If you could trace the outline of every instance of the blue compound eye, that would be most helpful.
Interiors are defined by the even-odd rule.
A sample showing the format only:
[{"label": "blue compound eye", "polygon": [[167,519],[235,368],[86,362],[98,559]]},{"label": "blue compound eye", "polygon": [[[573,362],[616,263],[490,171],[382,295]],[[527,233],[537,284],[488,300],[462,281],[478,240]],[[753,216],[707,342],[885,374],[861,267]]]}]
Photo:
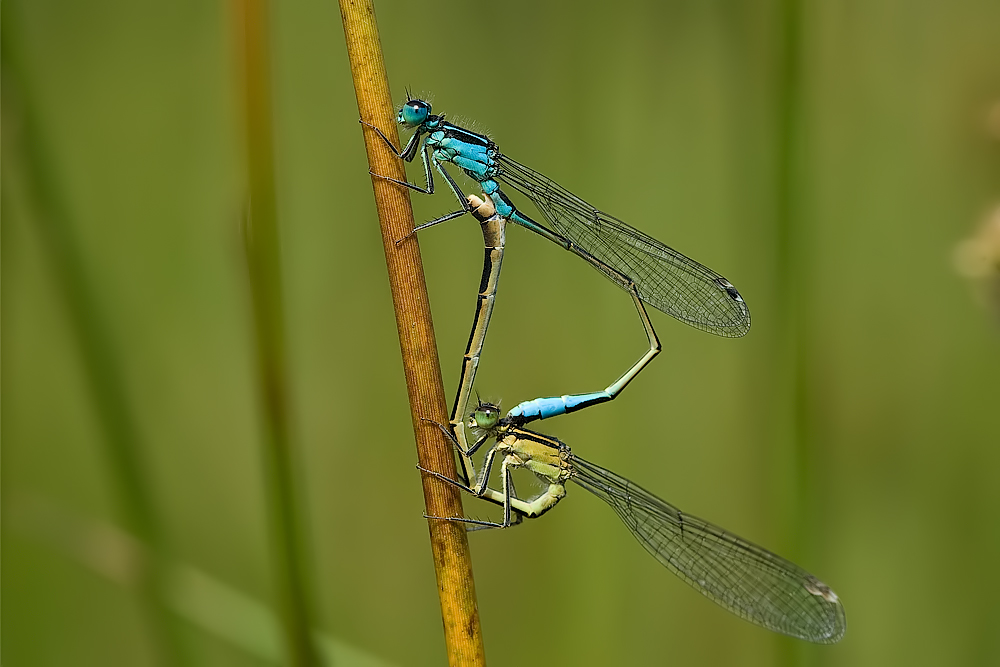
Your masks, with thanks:
[{"label": "blue compound eye", "polygon": [[423,123],[430,114],[431,109],[430,104],[421,100],[411,100],[404,105],[400,110],[397,119],[400,124],[406,127],[415,127]]}]

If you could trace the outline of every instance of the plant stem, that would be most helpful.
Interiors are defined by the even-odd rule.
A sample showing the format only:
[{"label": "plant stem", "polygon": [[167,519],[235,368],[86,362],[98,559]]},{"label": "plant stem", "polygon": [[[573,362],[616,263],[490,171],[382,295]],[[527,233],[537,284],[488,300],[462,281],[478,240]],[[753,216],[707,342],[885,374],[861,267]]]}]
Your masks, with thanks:
[{"label": "plant stem", "polygon": [[319,661],[310,634],[310,608],[307,590],[307,551],[301,548],[300,517],[295,495],[294,460],[289,425],[290,402],[287,379],[279,240],[275,185],[268,11],[267,0],[241,0],[234,4],[233,20],[240,51],[243,79],[242,84],[250,206],[244,230],[257,345],[257,357],[264,426],[262,446],[273,544],[273,554],[279,601],[290,664],[297,666],[317,665]]},{"label": "plant stem", "polygon": [[[446,425],[448,417],[427,292],[416,236],[397,245],[395,241],[405,238],[414,227],[408,192],[398,186],[373,176],[373,185],[393,299],[419,465],[455,478],[456,472],[452,446],[435,425],[424,418]],[[429,519],[428,523],[440,601],[449,665],[485,665],[485,657],[466,529],[461,523]],[[373,3],[369,0],[340,0],[340,7],[361,120],[377,126],[398,145],[398,135],[393,121],[394,111],[378,35]],[[460,490],[425,474],[422,481],[427,516],[464,516]],[[371,172],[403,180],[406,176],[401,161],[391,154],[373,130],[363,129]]]}]

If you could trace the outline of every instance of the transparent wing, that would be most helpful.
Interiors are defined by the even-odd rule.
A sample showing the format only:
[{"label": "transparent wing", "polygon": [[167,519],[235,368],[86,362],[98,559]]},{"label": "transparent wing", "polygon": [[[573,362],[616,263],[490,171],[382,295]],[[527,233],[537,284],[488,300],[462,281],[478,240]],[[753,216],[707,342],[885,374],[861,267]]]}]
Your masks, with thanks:
[{"label": "transparent wing", "polygon": [[[588,254],[628,277],[636,284],[641,299],[648,304],[696,328],[725,337],[739,337],[746,334],[750,326],[749,310],[737,290],[722,276],[620,220],[602,212],[548,178],[505,156],[497,157],[500,168],[498,178],[529,198],[559,234],[576,244]],[[617,276],[604,271],[614,281],[627,288]]]},{"label": "transparent wing", "polygon": [[671,571],[706,596],[733,613],[751,622],[777,632],[817,643],[834,643],[841,639],[846,629],[845,612],[836,594],[818,579],[794,564],[703,520],[684,513],[626,479],[573,455],[572,460],[574,481],[610,504],[646,550]]}]

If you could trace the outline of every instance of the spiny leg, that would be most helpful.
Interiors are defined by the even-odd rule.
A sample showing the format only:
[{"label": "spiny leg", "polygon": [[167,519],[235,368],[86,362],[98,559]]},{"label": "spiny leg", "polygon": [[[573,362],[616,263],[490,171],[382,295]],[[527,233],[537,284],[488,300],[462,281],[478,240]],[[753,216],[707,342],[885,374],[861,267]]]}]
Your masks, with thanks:
[{"label": "spiny leg", "polygon": [[[520,524],[524,517],[515,510],[515,517],[513,521],[509,520],[510,507],[508,502],[505,506],[505,518],[503,523],[492,522],[464,517],[442,517],[423,514],[424,518],[450,521],[468,524],[467,528],[468,532],[491,528],[503,528]],[[440,473],[422,467],[418,465],[417,469],[423,472],[459,488],[478,497],[482,498],[482,491],[478,492],[469,486]]]},{"label": "spiny leg", "polygon": [[[368,172],[374,177],[400,185],[422,194],[426,194],[430,195],[434,194],[434,184],[432,175],[429,169],[425,169],[425,187],[421,187],[410,182],[379,174],[371,170]],[[425,147],[423,154],[425,157],[425,162],[428,149]]]},{"label": "spiny leg", "polygon": [[419,142],[420,132],[416,132],[411,136],[406,145],[402,150],[397,149],[390,139],[376,126],[363,120],[359,119],[360,123],[374,130],[396,157],[408,161],[413,160],[414,145]]},{"label": "spiny leg", "polygon": [[[476,480],[474,485],[468,486],[469,480],[465,479],[465,490],[481,498],[488,494],[495,494],[496,492],[488,488],[487,483],[498,448],[496,444],[488,453],[484,460],[483,468]],[[458,451],[464,453],[466,459],[470,459],[481,446],[491,437],[488,433],[484,434],[467,450],[463,450],[456,437],[447,426],[426,418],[420,418],[424,421],[435,424],[450,441]],[[434,475],[451,482],[457,482],[437,472],[427,471]],[[473,467],[472,472],[476,473]]]},{"label": "spiny leg", "polygon": [[[461,205],[461,209],[416,226],[406,238],[420,231],[438,224],[461,216],[472,211],[472,206],[454,179],[439,160],[430,158],[434,166],[446,181]],[[431,186],[429,192],[433,193],[433,180],[431,176],[430,165],[425,151],[425,167],[426,177]],[[410,184],[403,184],[412,187]]]},{"label": "spiny leg", "polygon": [[458,451],[462,452],[465,456],[470,457],[491,437],[489,434],[484,434],[467,450],[463,450],[457,439],[449,427],[430,419],[425,418],[421,418],[422,421],[429,422],[435,424],[453,444]]}]

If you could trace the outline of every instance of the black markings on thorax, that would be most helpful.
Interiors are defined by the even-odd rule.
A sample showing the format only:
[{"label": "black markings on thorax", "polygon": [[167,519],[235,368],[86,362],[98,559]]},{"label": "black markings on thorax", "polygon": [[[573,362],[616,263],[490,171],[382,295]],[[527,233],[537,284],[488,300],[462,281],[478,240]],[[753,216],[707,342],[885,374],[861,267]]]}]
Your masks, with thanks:
[{"label": "black markings on thorax", "polygon": [[533,442],[558,450],[566,446],[561,441],[553,437],[548,436],[523,428],[510,428],[507,433],[514,435],[519,440]]},{"label": "black markings on thorax", "polygon": [[441,123],[441,128],[444,132],[447,138],[454,138],[467,143],[488,147],[493,143],[485,136],[460,127],[447,122]]}]

